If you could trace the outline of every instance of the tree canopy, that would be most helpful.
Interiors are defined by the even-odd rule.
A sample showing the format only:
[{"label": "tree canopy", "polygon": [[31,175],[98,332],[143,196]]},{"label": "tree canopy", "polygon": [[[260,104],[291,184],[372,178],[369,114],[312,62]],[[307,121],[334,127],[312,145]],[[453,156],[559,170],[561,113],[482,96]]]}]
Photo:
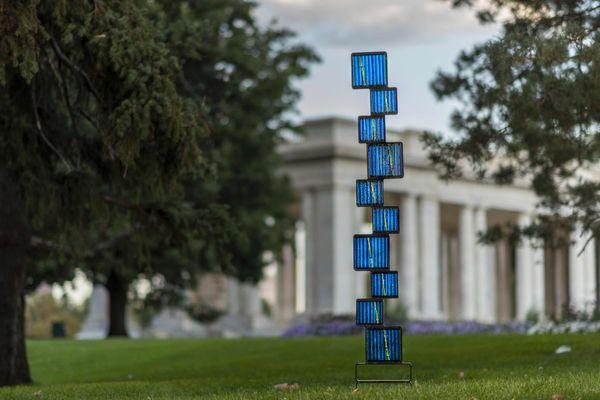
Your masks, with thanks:
[{"label": "tree canopy", "polygon": [[600,129],[600,4],[592,0],[493,0],[483,3],[466,0],[454,0],[452,5],[475,7],[482,23],[500,23],[502,28],[500,35],[459,54],[453,72],[439,72],[431,86],[438,99],[455,99],[460,104],[452,116],[452,126],[460,135],[456,138],[445,138],[439,134],[429,133],[425,139],[432,161],[442,168],[445,178],[459,177],[468,168],[479,178],[493,179],[497,183],[506,184],[522,179],[527,180],[540,200],[537,217],[531,226],[497,230],[491,236],[524,234],[551,240],[557,230],[571,230],[578,225],[590,238],[600,234]]},{"label": "tree canopy", "polygon": [[215,269],[251,282],[260,279],[266,251],[276,254],[289,238],[292,219],[289,208],[293,196],[287,180],[276,173],[280,162],[275,152],[280,129],[292,127],[287,118],[299,96],[291,81],[307,74],[309,63],[317,59],[310,49],[292,43],[292,33],[273,26],[259,27],[253,16],[254,4],[243,0],[183,1],[92,0],[79,2],[26,0],[19,2],[0,2],[0,175],[0,306],[0,386],[30,381],[23,339],[23,298],[27,280],[32,286],[41,280],[58,281],[70,278],[75,267],[82,268],[111,287],[117,281],[121,297],[133,278],[159,276],[183,288],[198,269]]}]

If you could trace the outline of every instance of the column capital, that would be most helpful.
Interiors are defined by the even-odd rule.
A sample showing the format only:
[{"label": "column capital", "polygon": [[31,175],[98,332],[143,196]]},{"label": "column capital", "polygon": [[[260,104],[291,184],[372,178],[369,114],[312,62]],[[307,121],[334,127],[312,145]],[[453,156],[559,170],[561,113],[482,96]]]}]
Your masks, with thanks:
[{"label": "column capital", "polygon": [[415,196],[423,200],[435,202],[439,202],[440,200],[438,196],[430,193],[421,193]]}]

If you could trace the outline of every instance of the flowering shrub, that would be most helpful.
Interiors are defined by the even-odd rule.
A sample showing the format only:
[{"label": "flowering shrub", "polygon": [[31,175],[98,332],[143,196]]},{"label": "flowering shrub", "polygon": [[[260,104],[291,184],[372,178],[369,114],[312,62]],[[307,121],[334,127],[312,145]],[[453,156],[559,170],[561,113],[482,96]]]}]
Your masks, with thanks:
[{"label": "flowering shrub", "polygon": [[593,333],[600,332],[600,321],[587,320],[589,321],[569,321],[563,322],[545,321],[534,325],[528,328],[527,334],[531,335],[536,334],[552,334],[575,333]]},{"label": "flowering shrub", "polygon": [[326,315],[318,317],[312,318],[307,322],[295,325],[287,329],[283,334],[284,337],[320,336],[340,336],[357,334],[362,331],[361,327],[356,325],[354,319],[349,316],[335,316]]},{"label": "flowering shrub", "polygon": [[[409,321],[401,324],[405,333],[413,335],[426,334],[446,334],[444,335],[479,333],[527,333],[528,324],[512,322],[514,323],[488,325],[472,321],[449,322],[439,321]],[[355,325],[355,320],[351,317],[346,316],[336,317],[326,316],[309,319],[309,321],[292,326],[283,333],[283,337],[322,336],[336,336],[357,334],[362,332],[363,328]]]},{"label": "flowering shrub", "polygon": [[457,334],[486,333],[525,333],[527,329],[527,324],[518,322],[512,322],[504,324],[484,324],[473,321],[459,321],[455,322],[433,321],[412,321],[404,323],[404,328],[406,333],[414,335],[423,334],[444,334],[448,335]]},{"label": "flowering shrub", "polygon": [[572,307],[564,307],[562,319],[557,321],[548,320],[540,321],[528,328],[527,334],[551,334],[574,333],[593,333],[600,332],[600,307],[594,302],[587,302],[583,310],[578,310]]}]

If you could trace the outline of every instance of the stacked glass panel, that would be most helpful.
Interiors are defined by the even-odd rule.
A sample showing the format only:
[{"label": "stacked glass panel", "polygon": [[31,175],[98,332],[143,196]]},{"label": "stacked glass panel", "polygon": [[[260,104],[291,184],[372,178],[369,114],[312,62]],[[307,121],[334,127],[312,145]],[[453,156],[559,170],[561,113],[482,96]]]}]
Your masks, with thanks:
[{"label": "stacked glass panel", "polygon": [[397,234],[400,229],[399,208],[395,206],[384,206],[384,179],[403,178],[403,144],[386,142],[386,115],[398,114],[397,89],[388,87],[387,53],[383,52],[370,52],[368,53],[353,53],[351,57],[352,69],[352,88],[357,89],[368,89],[370,93],[370,115],[358,117],[358,142],[366,144],[368,178],[356,180],[356,204],[360,207],[372,207],[372,234],[354,234],[353,253],[353,266],[356,271],[367,271],[370,275],[370,298],[356,300],[356,324],[365,327],[365,350],[367,363],[402,363],[402,328],[395,326],[384,326],[384,300],[388,298],[397,298],[399,294],[398,285],[398,272],[390,270],[390,234]]}]

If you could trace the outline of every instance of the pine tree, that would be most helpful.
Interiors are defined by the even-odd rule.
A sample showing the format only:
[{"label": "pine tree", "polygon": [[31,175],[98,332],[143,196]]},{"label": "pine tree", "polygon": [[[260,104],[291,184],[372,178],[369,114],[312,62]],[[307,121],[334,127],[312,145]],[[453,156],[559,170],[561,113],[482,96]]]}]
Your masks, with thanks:
[{"label": "pine tree", "polygon": [[[539,199],[537,218],[530,227],[505,226],[492,228],[485,239],[492,240],[502,236],[516,238],[525,235],[544,239],[557,245],[557,233],[571,230],[578,225],[589,238],[600,235],[600,129],[600,4],[593,0],[492,0],[476,9],[482,23],[501,22],[503,31],[497,36],[461,54],[456,61],[455,72],[440,72],[431,86],[438,99],[455,99],[461,104],[452,117],[452,126],[460,135],[455,139],[446,139],[438,134],[428,134],[426,138],[431,160],[442,168],[447,179],[460,176],[468,167],[476,177],[507,185],[520,178],[528,181]],[[470,0],[453,0],[454,6],[476,7],[477,3]]]},{"label": "pine tree", "polygon": [[102,231],[116,227],[103,221],[123,221],[124,230],[160,224],[165,216],[161,206],[181,196],[180,175],[199,168],[202,158],[196,139],[204,134],[197,106],[178,94],[176,84],[179,65],[160,32],[155,29],[143,8],[144,1],[25,1],[0,3],[0,186],[0,376],[0,386],[29,382],[30,378],[25,351],[23,321],[24,295],[28,276],[35,276],[38,253],[48,251],[70,257],[92,253]]},{"label": "pine tree", "polygon": [[254,282],[261,278],[265,252],[276,254],[290,238],[293,221],[290,211],[293,195],[288,181],[276,173],[281,163],[275,152],[281,129],[293,129],[287,118],[299,95],[290,82],[307,74],[307,64],[317,59],[310,49],[290,44],[292,33],[272,27],[259,28],[253,16],[254,4],[241,0],[177,2],[152,2],[96,0],[78,2],[44,1],[0,2],[0,176],[0,293],[0,358],[0,386],[30,382],[24,343],[23,312],[25,290],[42,281],[61,282],[70,279],[77,267],[108,287],[111,294],[111,335],[125,335],[125,308],[130,282],[141,277],[160,283],[151,299],[165,300],[192,285],[197,271],[211,269]]},{"label": "pine tree", "polygon": [[183,301],[182,289],[194,288],[199,271],[221,272],[243,281],[256,282],[262,277],[263,267],[271,260],[265,254],[278,255],[284,245],[290,242],[295,222],[291,209],[295,198],[288,180],[276,172],[283,163],[275,151],[283,130],[296,129],[289,121],[289,113],[294,107],[299,95],[291,81],[307,75],[309,63],[318,59],[308,47],[290,43],[294,33],[271,26],[263,28],[258,25],[253,14],[255,4],[240,0],[177,2],[167,1],[157,2],[149,15],[157,29],[162,31],[169,48],[182,66],[176,81],[180,96],[202,106],[203,120],[209,135],[202,138],[200,145],[211,168],[210,173],[186,175],[184,182],[184,201],[170,208],[173,219],[179,221],[177,228],[160,235],[150,247],[151,257],[143,262],[120,248],[111,248],[97,264],[91,266],[92,278],[107,287],[111,301],[109,335],[126,336],[125,308],[127,291],[135,279],[143,278],[152,284],[144,304],[155,309]]}]

